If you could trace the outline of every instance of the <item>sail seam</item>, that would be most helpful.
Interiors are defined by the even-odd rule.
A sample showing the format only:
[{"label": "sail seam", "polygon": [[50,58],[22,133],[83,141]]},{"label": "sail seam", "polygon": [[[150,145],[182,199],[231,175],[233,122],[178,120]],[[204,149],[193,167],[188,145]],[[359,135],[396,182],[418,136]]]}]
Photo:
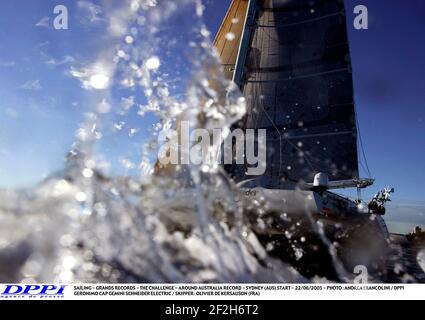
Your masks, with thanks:
[{"label": "sail seam", "polygon": [[290,81],[298,79],[303,79],[321,76],[321,75],[325,75],[343,72],[345,72],[349,70],[349,68],[341,68],[343,69],[330,70],[332,71],[317,73],[306,75],[294,77],[290,77],[285,79],[267,80],[247,80],[248,83],[264,83],[283,82]]},{"label": "sail seam", "polygon": [[324,16],[319,17],[312,19],[302,21],[294,23],[286,24],[265,25],[261,25],[257,24],[257,27],[260,28],[271,28],[290,27],[315,22],[331,18],[332,17],[343,15],[343,11],[331,14]]},{"label": "sail seam", "polygon": [[[329,136],[348,135],[352,135],[353,133],[353,131],[345,131],[343,132],[332,132],[319,134],[303,135],[285,137],[281,138],[285,140],[302,139],[310,138],[323,137]],[[279,139],[272,139],[272,141],[277,140]],[[264,128],[258,128],[261,129],[266,129]]]}]

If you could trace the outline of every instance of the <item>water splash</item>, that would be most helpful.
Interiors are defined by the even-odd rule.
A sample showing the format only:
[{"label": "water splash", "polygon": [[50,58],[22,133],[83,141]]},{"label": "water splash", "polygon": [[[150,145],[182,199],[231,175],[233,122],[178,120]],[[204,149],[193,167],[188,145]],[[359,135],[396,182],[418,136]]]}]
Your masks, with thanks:
[{"label": "water splash", "polygon": [[[182,120],[190,120],[192,128],[227,129],[244,114],[245,104],[236,87],[223,77],[207,31],[202,22],[202,5],[200,1],[185,0],[173,1],[127,0],[118,4],[105,4],[104,12],[109,12],[106,46],[100,51],[96,61],[73,66],[69,73],[81,83],[90,106],[85,121],[77,132],[75,142],[67,157],[67,168],[48,178],[35,189],[22,192],[0,191],[0,282],[300,282],[305,281],[294,269],[270,258],[242,218],[239,196],[231,182],[218,166],[174,166],[164,176],[154,170],[156,147],[155,140],[159,131],[172,126]],[[217,141],[210,149],[210,156],[218,154],[222,141]],[[154,119],[148,133],[146,126],[148,116]],[[171,26],[180,26],[179,30],[170,34],[167,30]],[[137,137],[138,132],[146,134],[143,138]],[[181,39],[191,40],[184,44]]]},{"label": "water splash", "polygon": [[421,250],[420,251],[417,256],[417,261],[422,270],[425,272],[425,250],[423,249]]}]

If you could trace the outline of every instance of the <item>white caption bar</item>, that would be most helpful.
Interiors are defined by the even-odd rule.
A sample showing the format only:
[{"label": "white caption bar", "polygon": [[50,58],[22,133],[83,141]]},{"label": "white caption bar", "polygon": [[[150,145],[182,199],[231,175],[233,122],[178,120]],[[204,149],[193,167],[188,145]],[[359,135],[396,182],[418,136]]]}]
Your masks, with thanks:
[{"label": "white caption bar", "polygon": [[243,285],[227,284],[205,284],[201,285],[185,284],[93,284],[76,285],[25,284],[2,284],[0,288],[0,300],[31,300],[35,299],[46,300],[153,300],[269,300],[401,300],[425,300],[425,285],[421,284],[351,284],[347,285],[333,284],[247,284]]}]

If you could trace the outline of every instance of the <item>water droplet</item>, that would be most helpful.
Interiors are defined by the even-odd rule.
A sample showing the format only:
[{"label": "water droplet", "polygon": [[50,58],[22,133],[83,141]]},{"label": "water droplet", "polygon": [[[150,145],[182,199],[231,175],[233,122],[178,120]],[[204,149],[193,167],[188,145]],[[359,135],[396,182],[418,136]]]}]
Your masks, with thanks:
[{"label": "water droplet", "polygon": [[303,250],[299,248],[293,248],[294,250],[296,260],[299,261],[303,256]]},{"label": "water droplet", "polygon": [[125,59],[124,58],[128,55],[124,52],[126,51],[120,50],[119,50],[117,54],[119,58]]},{"label": "water droplet", "polygon": [[120,131],[122,130],[125,124],[124,122],[120,122],[118,123],[114,123],[113,127],[114,127],[115,130]]},{"label": "water droplet", "polygon": [[86,167],[92,169],[96,167],[96,163],[93,159],[89,159],[85,161],[85,163]]},{"label": "water droplet", "polygon": [[105,100],[107,99],[103,99],[98,105],[97,107],[97,111],[102,114],[104,114],[109,113],[111,109],[111,105]]},{"label": "water droplet", "polygon": [[133,0],[131,3],[131,7],[130,7],[132,12],[137,12],[139,10],[140,6],[139,2],[137,0]]},{"label": "water droplet", "polygon": [[92,169],[88,168],[87,168],[85,169],[84,169],[82,173],[85,178],[89,178],[93,177],[94,173]]},{"label": "water droplet", "polygon": [[155,70],[159,68],[160,66],[160,61],[158,57],[155,56],[150,58],[146,61],[146,68],[149,70]]},{"label": "water droplet", "polygon": [[211,36],[210,35],[210,33],[208,29],[204,28],[202,28],[201,31],[202,36],[207,37]]},{"label": "water droplet", "polygon": [[96,203],[94,206],[95,211],[96,211],[99,216],[103,217],[107,215],[107,208],[104,203]]},{"label": "water droplet", "polygon": [[423,249],[418,253],[417,257],[417,261],[422,270],[425,272],[425,249]]},{"label": "water droplet", "polygon": [[269,252],[273,250],[274,248],[274,244],[270,242],[270,244],[269,242],[266,246],[266,251],[270,251]]},{"label": "water droplet", "polygon": [[59,282],[62,283],[69,283],[73,280],[74,276],[73,272],[69,271],[64,271],[60,273],[59,278]]},{"label": "water droplet", "polygon": [[109,77],[103,74],[97,74],[92,76],[91,75],[89,83],[91,87],[97,90],[103,90],[107,88],[109,84],[110,80]]},{"label": "water droplet", "polygon": [[233,41],[235,38],[236,37],[234,33],[232,32],[228,32],[225,37],[227,37],[225,38],[229,41]]},{"label": "water droplet", "polygon": [[78,202],[85,202],[87,199],[87,195],[83,192],[78,192],[75,197]]},{"label": "water droplet", "polygon": [[129,169],[134,169],[136,166],[131,160],[127,159],[123,159],[120,161],[122,166],[126,169],[131,170]]},{"label": "water droplet", "polygon": [[133,137],[141,130],[133,128],[131,130],[130,128],[128,135],[129,133],[129,137]]},{"label": "water droplet", "polygon": [[65,270],[71,270],[76,264],[76,259],[72,256],[68,256],[64,258],[62,262],[62,265]]},{"label": "water droplet", "polygon": [[125,38],[125,42],[128,44],[132,44],[134,42],[134,38],[131,36],[126,36]]},{"label": "water droplet", "polygon": [[63,235],[60,239],[60,244],[65,247],[67,247],[71,246],[74,241],[74,239],[71,235],[67,234],[65,235]]},{"label": "water droplet", "polygon": [[26,262],[22,269],[22,272],[25,277],[35,277],[39,275],[42,269],[42,267],[40,263],[35,259],[32,258]]},{"label": "water droplet", "polygon": [[69,184],[66,180],[60,180],[54,187],[53,192],[53,196],[60,196],[70,191],[71,190],[71,186]]}]

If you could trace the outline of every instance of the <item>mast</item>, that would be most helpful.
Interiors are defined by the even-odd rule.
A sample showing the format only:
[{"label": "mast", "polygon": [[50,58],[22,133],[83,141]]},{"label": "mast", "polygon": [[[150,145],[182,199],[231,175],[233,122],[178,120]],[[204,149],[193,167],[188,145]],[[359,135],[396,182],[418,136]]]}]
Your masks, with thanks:
[{"label": "mast", "polygon": [[248,0],[232,0],[232,1],[224,19],[216,36],[214,42],[214,46],[218,52],[225,75],[227,79],[232,80],[234,75],[235,67],[239,53],[241,40],[246,23],[247,8],[250,1]]}]

